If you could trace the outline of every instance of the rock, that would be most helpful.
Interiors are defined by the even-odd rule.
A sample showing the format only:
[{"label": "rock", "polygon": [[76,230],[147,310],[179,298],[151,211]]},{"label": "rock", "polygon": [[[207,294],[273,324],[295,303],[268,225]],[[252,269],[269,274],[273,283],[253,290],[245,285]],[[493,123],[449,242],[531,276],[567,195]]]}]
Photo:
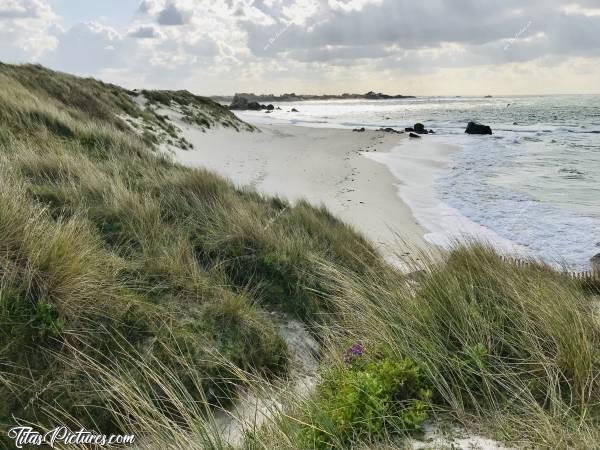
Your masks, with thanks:
[{"label": "rock", "polygon": [[250,102],[249,104],[248,102],[246,109],[249,110],[259,110],[263,109],[261,105],[257,102]]},{"label": "rock", "polygon": [[248,105],[249,103],[247,98],[243,97],[238,94],[235,94],[235,95],[229,108],[229,109],[234,110],[244,110],[248,109]]},{"label": "rock", "polygon": [[275,109],[280,110],[281,110],[281,108],[279,106]]},{"label": "rock", "polygon": [[429,134],[435,134],[435,131],[430,129],[429,132]]},{"label": "rock", "polygon": [[299,112],[296,108],[292,108],[291,112]]},{"label": "rock", "polygon": [[410,134],[409,132],[409,137],[414,138],[421,138],[421,136],[412,132]]},{"label": "rock", "polygon": [[265,114],[269,114],[273,112],[271,110],[267,110],[266,109]]},{"label": "rock", "polygon": [[426,134],[426,131],[424,125],[420,123],[416,123],[413,128],[415,133],[422,134]]},{"label": "rock", "polygon": [[474,122],[469,122],[467,127],[465,131],[465,133],[470,134],[491,135],[492,131],[491,127]]},{"label": "rock", "polygon": [[270,111],[271,111],[275,109],[275,107],[271,104],[270,104],[265,108]]},{"label": "rock", "polygon": [[360,128],[353,129],[353,132],[364,132],[366,131],[364,127]]},{"label": "rock", "polygon": [[414,128],[410,127],[406,127],[405,130],[405,132],[413,132],[415,131]]},{"label": "rock", "polygon": [[600,274],[600,253],[592,257],[590,261],[592,266],[592,271]]}]

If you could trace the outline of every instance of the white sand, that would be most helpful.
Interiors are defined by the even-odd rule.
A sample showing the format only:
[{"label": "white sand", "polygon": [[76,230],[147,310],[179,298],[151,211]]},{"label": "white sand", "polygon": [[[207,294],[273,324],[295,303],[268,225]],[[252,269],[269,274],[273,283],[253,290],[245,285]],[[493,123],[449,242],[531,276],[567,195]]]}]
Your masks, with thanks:
[{"label": "white sand", "polygon": [[[389,152],[401,142],[408,140],[408,136],[374,131],[359,133],[341,129],[313,128],[289,125],[260,125],[261,133],[237,132],[227,129],[220,129],[204,132],[177,119],[176,115],[165,111],[194,146],[194,150],[173,150],[177,160],[185,165],[210,169],[229,179],[239,186],[251,186],[260,192],[285,198],[293,202],[303,198],[316,206],[324,205],[334,214],[368,237],[389,259],[396,259],[392,255],[409,257],[409,251],[430,247],[423,238],[428,231],[418,224],[409,207],[399,198],[396,185],[398,181],[386,166],[370,159],[365,155]],[[423,162],[425,167],[434,162]]]}]

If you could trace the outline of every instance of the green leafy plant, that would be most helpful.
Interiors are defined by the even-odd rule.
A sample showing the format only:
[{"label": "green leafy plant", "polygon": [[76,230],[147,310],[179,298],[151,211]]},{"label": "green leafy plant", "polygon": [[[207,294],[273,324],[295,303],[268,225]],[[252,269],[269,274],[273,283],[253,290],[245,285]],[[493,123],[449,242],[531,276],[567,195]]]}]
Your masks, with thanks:
[{"label": "green leafy plant", "polygon": [[423,421],[427,419],[431,392],[427,387],[417,365],[409,359],[397,360],[388,357],[375,360],[369,360],[355,354],[345,366],[333,368],[323,374],[323,379],[317,389],[317,399],[312,416],[312,425],[305,430],[306,446],[311,448],[326,449],[342,447],[351,447],[354,443],[367,440],[376,440],[390,433],[410,432],[419,429]]}]

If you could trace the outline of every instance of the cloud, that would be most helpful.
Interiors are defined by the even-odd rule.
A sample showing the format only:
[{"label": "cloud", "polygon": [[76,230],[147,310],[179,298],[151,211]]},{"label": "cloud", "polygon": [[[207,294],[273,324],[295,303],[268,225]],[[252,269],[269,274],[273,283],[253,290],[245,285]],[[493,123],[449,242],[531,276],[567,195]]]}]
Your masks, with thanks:
[{"label": "cloud", "polygon": [[127,34],[128,37],[143,39],[147,39],[160,38],[162,34],[152,25],[139,25],[129,30]]},{"label": "cloud", "polygon": [[350,11],[360,11],[364,8],[370,4],[380,4],[383,0],[328,0],[328,4],[333,10]]},{"label": "cloud", "polygon": [[161,10],[158,14],[157,20],[158,24],[166,26],[178,26],[186,24],[189,20],[189,16],[188,12],[184,10],[179,8],[175,3],[169,3],[165,8]]},{"label": "cloud", "polygon": [[55,48],[57,44],[56,35],[59,31],[57,22],[58,18],[48,3],[42,0],[0,0],[0,59],[8,62],[37,61],[41,55]]},{"label": "cloud", "polygon": [[145,83],[168,88],[171,83],[209,91],[261,90],[265,83],[285,91],[339,91],[388,90],[406,92],[399,83],[419,76],[439,83],[438,74],[454,74],[461,78],[470,70],[491,80],[500,80],[491,73],[506,71],[508,79],[522,67],[539,77],[539,66],[550,71],[560,63],[563,74],[570,70],[566,60],[580,61],[572,66],[573,78],[584,66],[588,72],[598,67],[596,62],[600,57],[600,5],[597,0],[454,0],[450,2],[435,0],[236,0],[144,0],[123,12],[122,26],[109,26],[101,18],[62,30],[60,19],[49,6],[49,0],[0,0],[0,59],[12,61],[41,61],[60,69],[87,75],[107,76],[139,86]]},{"label": "cloud", "polygon": [[129,56],[125,50],[136,51],[134,46],[125,47],[129,45],[117,31],[112,28],[96,22],[92,21],[78,24],[68,30],[58,37],[58,43],[54,51],[45,55],[42,61],[47,64],[66,71],[84,75],[91,74],[108,67],[113,67],[127,63],[129,58],[136,58],[135,52]]},{"label": "cloud", "polygon": [[40,0],[0,0],[0,20],[5,19],[17,19],[30,18],[39,19],[51,16],[53,15],[51,8],[47,4]]}]

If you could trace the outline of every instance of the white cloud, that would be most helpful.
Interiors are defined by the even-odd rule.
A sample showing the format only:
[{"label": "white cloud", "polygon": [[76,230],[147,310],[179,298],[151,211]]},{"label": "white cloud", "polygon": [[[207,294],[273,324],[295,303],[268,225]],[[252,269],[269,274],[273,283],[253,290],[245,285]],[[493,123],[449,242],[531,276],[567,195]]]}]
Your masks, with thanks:
[{"label": "white cloud", "polygon": [[57,44],[55,34],[58,30],[57,23],[58,18],[49,5],[44,0],[0,0],[0,59],[11,62],[16,62],[26,60],[37,60],[42,54],[55,48]]},{"label": "white cloud", "polygon": [[383,0],[328,0],[328,4],[333,10],[350,11],[360,11],[367,6],[371,4],[381,4]]},{"label": "white cloud", "polygon": [[587,16],[589,17],[600,16],[600,8],[587,8],[575,3],[576,4],[571,4],[565,5],[561,10],[567,14],[569,14],[578,15],[576,14]]},{"label": "white cloud", "polygon": [[40,19],[52,17],[53,15],[52,11],[48,4],[40,0],[0,0],[0,20],[5,19],[21,19],[25,18],[34,19]]},{"label": "white cloud", "polygon": [[[134,15],[132,20],[119,27],[99,24],[100,20],[77,24],[66,30],[60,28],[60,19],[51,9],[47,0],[0,0],[0,61],[39,61],[55,68],[86,75],[103,76],[129,86],[186,87],[203,93],[266,89],[288,91],[358,91],[371,90],[407,92],[400,83],[409,80],[416,93],[423,85],[414,81],[417,76],[439,84],[438,74],[443,73],[456,78],[456,86],[464,87],[462,77],[470,70],[492,83],[500,79],[482,68],[495,68],[509,79],[519,66],[536,75],[543,60],[547,71],[554,70],[547,61],[596,61],[600,56],[600,11],[597,0],[503,0],[410,1],[406,0],[169,0],[142,0],[136,10],[123,11],[124,16]],[[574,66],[561,65],[561,75],[573,70],[573,79],[583,79],[574,72],[583,67],[598,68],[596,63],[587,66],[580,62]]]}]

